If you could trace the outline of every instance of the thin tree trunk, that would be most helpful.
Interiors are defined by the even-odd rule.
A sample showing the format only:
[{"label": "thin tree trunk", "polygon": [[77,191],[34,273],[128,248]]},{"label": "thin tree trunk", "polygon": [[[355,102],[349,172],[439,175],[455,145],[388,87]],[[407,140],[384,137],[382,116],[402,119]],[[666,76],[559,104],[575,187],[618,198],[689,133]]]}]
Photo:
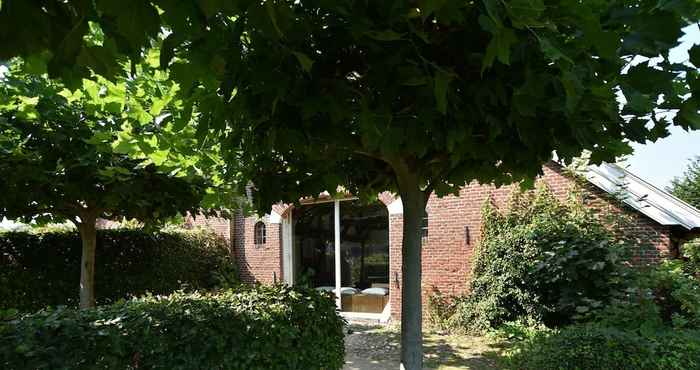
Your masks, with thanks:
[{"label": "thin tree trunk", "polygon": [[[360,282],[364,282],[368,280],[369,279],[365,279],[365,247],[366,249],[365,243],[365,239],[363,239],[361,243],[361,249],[360,270],[360,276],[359,278]],[[370,282],[370,286],[371,288],[371,284]]]},{"label": "thin tree trunk", "polygon": [[421,263],[421,222],[425,211],[426,201],[426,196],[420,189],[417,182],[411,181],[399,185],[404,185],[401,191],[401,198],[403,205],[403,237],[402,260],[402,294],[401,317],[401,357],[402,369],[411,370],[422,370],[423,353],[422,348],[422,305],[421,276],[422,272]]},{"label": "thin tree trunk", "polygon": [[95,306],[95,287],[94,283],[95,269],[96,232],[96,218],[89,219],[81,219],[78,229],[80,234],[82,245],[81,271],[80,284],[80,308],[89,308]]}]

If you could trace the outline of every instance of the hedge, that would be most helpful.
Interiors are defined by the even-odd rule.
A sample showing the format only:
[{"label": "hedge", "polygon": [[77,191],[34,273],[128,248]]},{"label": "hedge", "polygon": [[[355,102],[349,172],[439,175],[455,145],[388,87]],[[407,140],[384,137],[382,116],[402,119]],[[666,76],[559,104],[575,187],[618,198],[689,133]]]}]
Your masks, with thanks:
[{"label": "hedge", "polygon": [[643,334],[637,331],[620,329],[595,325],[579,325],[567,327],[559,331],[541,331],[531,338],[516,344],[516,349],[510,354],[507,368],[521,370],[605,370],[609,369],[630,370],[658,370],[675,369],[679,370],[700,368],[700,331],[667,329]]},{"label": "hedge", "polygon": [[[196,289],[205,289],[213,287],[220,276],[231,275],[235,265],[231,257],[226,241],[209,232],[201,231],[179,231],[150,233],[136,229],[99,230],[97,238],[96,265],[96,296],[98,304],[110,303],[119,299],[151,292],[155,294],[168,294],[184,286]],[[25,311],[32,311],[48,306],[64,305],[75,306],[79,299],[81,244],[78,234],[73,231],[53,231],[43,233],[21,232],[10,232],[0,233],[0,308],[15,308]]]},{"label": "hedge", "polygon": [[30,369],[222,369],[340,369],[344,361],[343,329],[344,320],[336,313],[334,300],[310,289],[292,288],[279,285],[238,288],[244,290],[202,294],[177,292],[165,297],[150,296],[84,310],[65,308],[47,309],[9,321],[0,322],[0,368],[11,370]]}]

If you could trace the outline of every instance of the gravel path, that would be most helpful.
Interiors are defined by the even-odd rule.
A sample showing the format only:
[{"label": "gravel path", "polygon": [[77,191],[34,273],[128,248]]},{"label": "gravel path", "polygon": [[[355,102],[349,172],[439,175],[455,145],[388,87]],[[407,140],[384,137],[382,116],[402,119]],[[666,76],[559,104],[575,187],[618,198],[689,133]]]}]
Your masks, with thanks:
[{"label": "gravel path", "polygon": [[345,338],[346,354],[346,364],[343,370],[362,370],[373,369],[382,370],[389,369],[394,370],[399,369],[399,344],[400,340],[398,332],[380,326],[364,325],[350,325],[348,328],[348,333]]},{"label": "gravel path", "polygon": [[[425,333],[424,338],[424,367],[444,370],[453,369],[465,369],[488,370],[498,369],[499,346],[486,338],[478,337],[443,335],[438,333]],[[343,370],[399,370],[400,349],[399,348],[400,338],[398,330],[376,325],[368,325],[350,324],[345,340],[346,350],[346,363]]]}]

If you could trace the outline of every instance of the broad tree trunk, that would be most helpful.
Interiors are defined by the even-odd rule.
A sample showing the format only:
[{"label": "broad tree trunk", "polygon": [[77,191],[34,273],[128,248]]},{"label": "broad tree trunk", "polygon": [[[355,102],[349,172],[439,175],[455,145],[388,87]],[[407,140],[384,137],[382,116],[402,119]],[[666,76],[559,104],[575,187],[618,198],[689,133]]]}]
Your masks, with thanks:
[{"label": "broad tree trunk", "polygon": [[95,306],[95,288],[94,284],[95,268],[96,233],[96,218],[90,219],[81,219],[81,223],[77,225],[80,234],[82,245],[81,271],[80,284],[80,308],[89,308]]},{"label": "broad tree trunk", "polygon": [[427,199],[425,193],[421,191],[416,181],[399,182],[400,190],[403,207],[403,233],[402,266],[401,344],[401,357],[402,369],[411,370],[421,370],[423,355],[422,346],[422,305],[421,276],[422,272],[421,263],[421,224],[425,209]]}]

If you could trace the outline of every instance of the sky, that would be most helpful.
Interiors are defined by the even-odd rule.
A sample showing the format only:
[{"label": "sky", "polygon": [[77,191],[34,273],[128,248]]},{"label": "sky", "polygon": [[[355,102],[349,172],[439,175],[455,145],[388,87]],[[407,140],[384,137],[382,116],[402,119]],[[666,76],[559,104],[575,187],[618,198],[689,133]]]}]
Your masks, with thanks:
[{"label": "sky", "polygon": [[[635,153],[623,163],[628,170],[649,182],[663,189],[670,185],[671,180],[675,177],[682,175],[690,160],[696,156],[700,156],[700,130],[688,132],[679,127],[673,126],[669,129],[671,135],[654,143],[640,144],[633,145]],[[684,28],[685,35],[681,40],[681,45],[671,51],[670,60],[674,62],[686,62],[689,58],[687,51],[695,44],[700,44],[700,30],[697,24]]]}]

